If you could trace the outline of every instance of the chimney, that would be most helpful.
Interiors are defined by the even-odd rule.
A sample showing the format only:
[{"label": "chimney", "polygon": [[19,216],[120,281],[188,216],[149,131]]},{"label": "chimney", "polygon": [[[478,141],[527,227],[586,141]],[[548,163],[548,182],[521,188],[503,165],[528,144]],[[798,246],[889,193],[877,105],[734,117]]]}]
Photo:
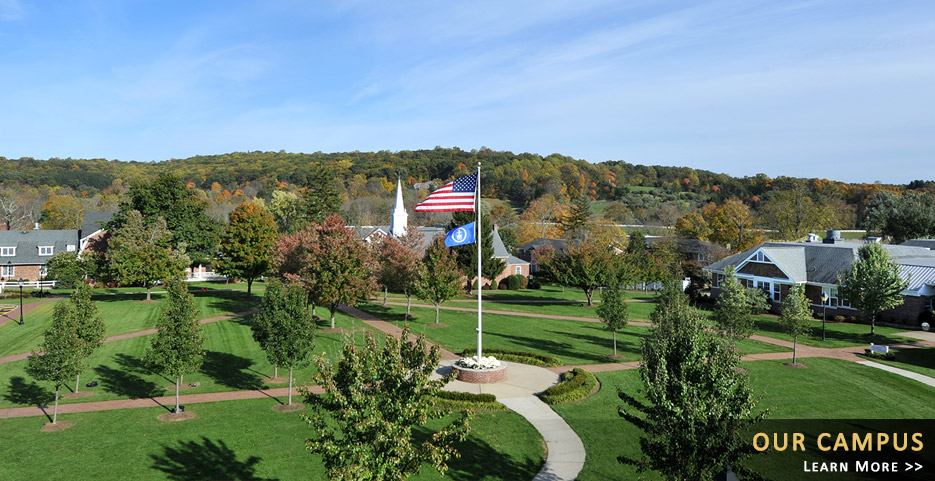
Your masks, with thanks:
[{"label": "chimney", "polygon": [[834,244],[841,241],[841,234],[840,230],[827,230],[827,235],[823,242],[823,243],[828,244]]}]

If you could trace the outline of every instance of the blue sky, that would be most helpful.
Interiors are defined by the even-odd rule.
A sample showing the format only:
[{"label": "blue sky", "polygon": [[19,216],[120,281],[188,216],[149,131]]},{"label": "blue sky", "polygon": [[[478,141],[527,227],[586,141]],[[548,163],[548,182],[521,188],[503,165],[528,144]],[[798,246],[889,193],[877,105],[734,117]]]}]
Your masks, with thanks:
[{"label": "blue sky", "polygon": [[623,160],[633,163],[687,166],[739,175],[765,174],[822,177],[854,182],[902,182],[935,176],[935,2],[858,0],[691,2],[643,1],[322,1],[50,1],[0,0],[0,156],[76,157],[147,161],[235,151],[280,150],[299,152],[433,148],[437,145],[567,155],[592,161]]}]

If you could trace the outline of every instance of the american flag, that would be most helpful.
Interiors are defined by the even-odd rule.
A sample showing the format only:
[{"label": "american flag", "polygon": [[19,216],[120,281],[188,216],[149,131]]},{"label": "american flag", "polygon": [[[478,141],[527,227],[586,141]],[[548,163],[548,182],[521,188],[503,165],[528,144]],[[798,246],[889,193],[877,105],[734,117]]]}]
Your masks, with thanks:
[{"label": "american flag", "polygon": [[420,212],[443,212],[466,211],[474,211],[475,193],[477,182],[477,173],[456,179],[456,180],[431,193],[425,200],[415,206],[415,211]]}]

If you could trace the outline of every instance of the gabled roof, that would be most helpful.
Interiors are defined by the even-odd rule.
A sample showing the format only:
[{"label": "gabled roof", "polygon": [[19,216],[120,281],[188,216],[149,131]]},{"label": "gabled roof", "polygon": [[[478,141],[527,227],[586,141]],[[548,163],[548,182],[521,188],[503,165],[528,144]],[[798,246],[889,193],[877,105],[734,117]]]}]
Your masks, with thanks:
[{"label": "gabled roof", "polygon": [[494,252],[492,257],[497,258],[505,259],[510,257],[510,253],[506,249],[497,229],[494,229],[492,236],[493,240],[492,241]]},{"label": "gabled roof", "polygon": [[[833,244],[812,243],[768,242],[717,262],[703,269],[713,272],[722,272],[729,266],[737,267],[744,265],[759,249],[768,257],[795,282],[804,282],[820,284],[837,284],[837,278],[851,268],[857,257],[858,248],[866,244],[855,242],[837,242]],[[884,244],[883,246],[898,265],[904,278],[910,278],[910,290],[917,291],[923,286],[935,283],[935,252],[922,247]]]},{"label": "gabled roof", "polygon": [[22,231],[17,230],[13,231],[0,231],[0,247],[16,247],[16,255],[0,257],[0,265],[10,264],[15,265],[44,265],[51,256],[39,256],[39,247],[53,247],[53,255],[67,251],[67,246],[72,245],[77,252],[79,242],[77,230],[30,230]]},{"label": "gabled roof", "polygon": [[84,215],[81,227],[81,234],[82,239],[86,238],[91,235],[99,231],[104,229],[104,225],[112,219],[115,214],[114,212],[91,211],[87,211]]}]

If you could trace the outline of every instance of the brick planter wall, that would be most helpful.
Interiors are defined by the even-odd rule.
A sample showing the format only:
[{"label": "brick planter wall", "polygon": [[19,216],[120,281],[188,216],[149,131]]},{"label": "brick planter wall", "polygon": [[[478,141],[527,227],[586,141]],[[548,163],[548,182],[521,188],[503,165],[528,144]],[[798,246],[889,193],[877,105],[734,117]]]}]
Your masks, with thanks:
[{"label": "brick planter wall", "polygon": [[456,372],[458,381],[481,384],[494,383],[504,381],[507,377],[507,364],[500,360],[501,366],[496,369],[472,369],[464,368],[454,365],[453,368]]}]

